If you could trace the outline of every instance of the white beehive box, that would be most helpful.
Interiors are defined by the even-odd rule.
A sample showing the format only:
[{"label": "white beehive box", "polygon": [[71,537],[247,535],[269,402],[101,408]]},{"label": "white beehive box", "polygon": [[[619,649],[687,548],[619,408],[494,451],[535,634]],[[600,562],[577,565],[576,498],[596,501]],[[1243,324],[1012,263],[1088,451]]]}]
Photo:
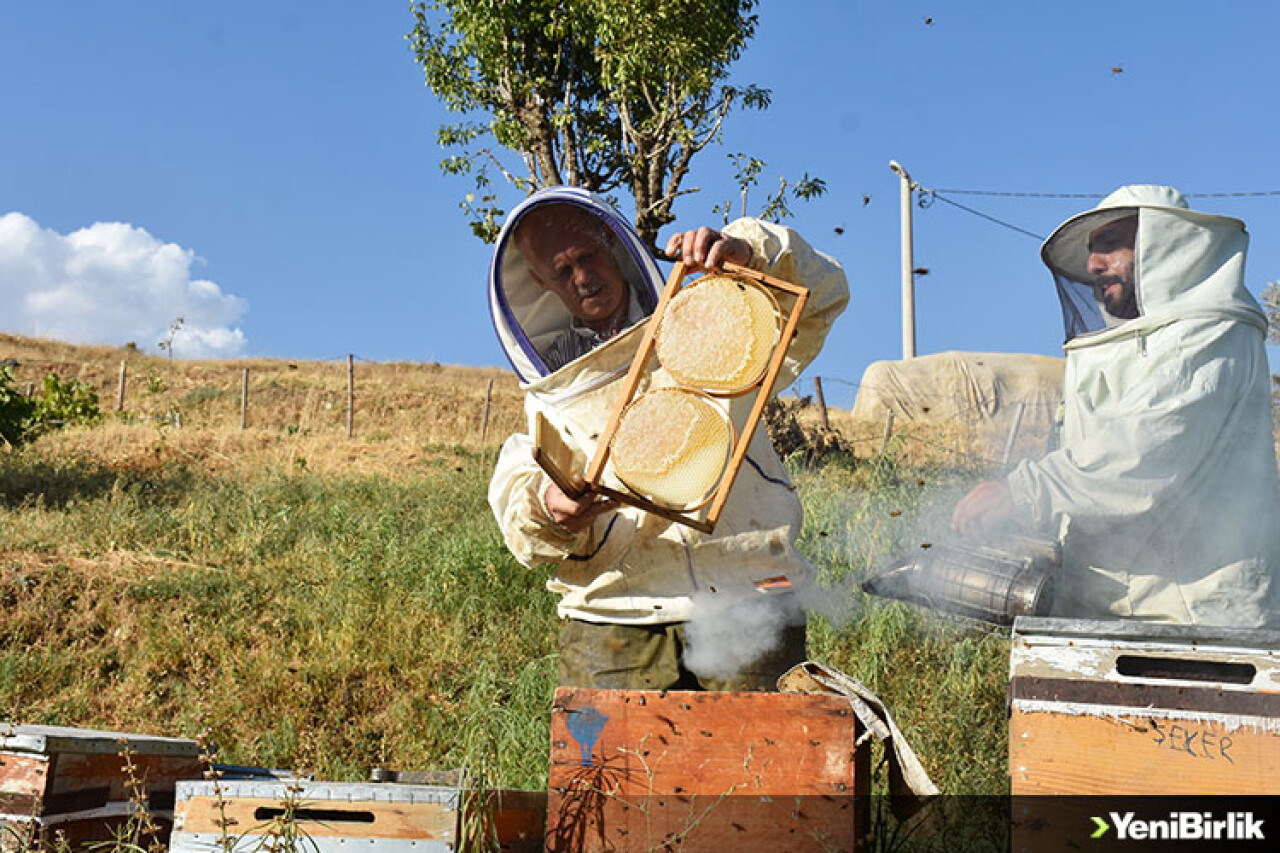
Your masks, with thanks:
[{"label": "white beehive box", "polygon": [[455,787],[378,783],[317,782],[296,780],[224,780],[180,783],[177,788],[174,829],[170,845],[171,853],[221,853],[267,849],[271,842],[291,835],[299,840],[298,847],[316,853],[345,853],[354,849],[391,853],[445,853],[456,849],[461,796]]}]

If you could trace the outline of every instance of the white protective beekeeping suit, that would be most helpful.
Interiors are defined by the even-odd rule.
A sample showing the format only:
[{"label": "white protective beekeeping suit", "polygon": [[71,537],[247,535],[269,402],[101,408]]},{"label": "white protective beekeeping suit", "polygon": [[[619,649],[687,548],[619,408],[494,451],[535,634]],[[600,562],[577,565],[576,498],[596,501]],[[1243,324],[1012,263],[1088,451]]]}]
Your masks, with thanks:
[{"label": "white protective beekeeping suit", "polygon": [[[1040,527],[1062,532],[1064,563],[1057,615],[1085,618],[1123,617],[1186,624],[1262,627],[1269,619],[1277,550],[1276,470],[1265,342],[1266,318],[1243,281],[1248,236],[1241,221],[1189,210],[1182,195],[1169,187],[1131,186],[1116,191],[1093,210],[1067,221],[1043,244],[1042,257],[1055,275],[1067,330],[1062,447],[1040,460],[1021,463],[1008,478],[1014,503],[1025,508]],[[1094,296],[1087,264],[1089,236],[1106,223],[1136,214],[1138,218],[1134,260],[1138,316],[1124,321],[1111,316]]]},{"label": "white protective beekeeping suit", "polygon": [[[645,624],[683,622],[692,618],[695,596],[710,597],[727,605],[774,596],[777,586],[764,582],[785,576],[797,590],[811,583],[812,568],[794,546],[802,521],[802,508],[762,425],[752,438],[748,454],[713,534],[705,534],[627,506],[600,516],[588,530],[576,535],[554,525],[542,501],[550,480],[533,461],[532,423],[540,411],[576,452],[583,467],[594,453],[644,329],[644,321],[551,373],[541,356],[572,319],[557,297],[533,283],[513,233],[515,223],[535,205],[572,204],[601,218],[616,236],[614,252],[642,316],[651,313],[665,281],[631,226],[598,196],[573,188],[556,188],[536,193],[511,213],[500,235],[490,272],[489,299],[495,328],[526,393],[527,431],[506,440],[490,484],[489,501],[510,551],[526,567],[550,562],[556,570],[547,587],[560,596],[559,615],[596,623]],[[849,299],[844,273],[834,260],[812,249],[789,228],[748,219],[729,224],[723,231],[752,245],[752,267],[810,288],[810,297],[777,384],[785,388],[817,354],[829,329]]]}]

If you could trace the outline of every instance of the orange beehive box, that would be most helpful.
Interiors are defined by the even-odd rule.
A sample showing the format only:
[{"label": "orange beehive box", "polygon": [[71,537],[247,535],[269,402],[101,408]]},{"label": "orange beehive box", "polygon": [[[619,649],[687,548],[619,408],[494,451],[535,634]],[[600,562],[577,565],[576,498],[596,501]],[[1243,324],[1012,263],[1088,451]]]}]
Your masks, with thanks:
[{"label": "orange beehive box", "polygon": [[755,693],[622,691],[563,688],[556,691],[551,730],[552,741],[546,848],[551,851],[604,851],[678,848],[689,853],[739,848],[797,851],[851,851],[868,826],[869,753],[865,745],[854,747],[862,728],[845,697],[791,693]]},{"label": "orange beehive box", "polygon": [[1068,827],[1090,826],[1089,815],[1097,810],[1080,796],[1270,795],[1280,793],[1280,632],[1022,617],[1014,623],[1011,652],[1009,769],[1014,800],[1014,850],[1053,849],[1051,837]]},{"label": "orange beehive box", "polygon": [[1014,629],[1011,657],[1010,771],[1013,794],[1280,794],[1280,632],[1052,619],[1019,619]]}]

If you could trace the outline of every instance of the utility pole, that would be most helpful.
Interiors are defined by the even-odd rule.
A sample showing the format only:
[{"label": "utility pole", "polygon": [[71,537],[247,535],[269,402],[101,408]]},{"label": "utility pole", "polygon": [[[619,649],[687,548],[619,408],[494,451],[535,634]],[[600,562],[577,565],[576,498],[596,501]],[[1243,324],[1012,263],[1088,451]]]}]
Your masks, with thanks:
[{"label": "utility pole", "polygon": [[912,209],[911,199],[913,190],[918,187],[908,173],[897,161],[891,160],[888,167],[901,178],[901,223],[902,336],[903,360],[914,358],[916,354],[915,333],[913,240]]}]

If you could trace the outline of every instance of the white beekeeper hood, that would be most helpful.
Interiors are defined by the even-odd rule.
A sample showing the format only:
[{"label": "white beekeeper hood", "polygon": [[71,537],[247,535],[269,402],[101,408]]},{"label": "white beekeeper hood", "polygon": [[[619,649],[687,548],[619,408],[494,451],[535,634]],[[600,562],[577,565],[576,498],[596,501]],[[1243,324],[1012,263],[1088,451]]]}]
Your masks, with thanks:
[{"label": "white beekeeper hood", "polygon": [[551,373],[541,355],[561,333],[570,327],[572,316],[556,295],[539,287],[529,274],[528,264],[513,236],[516,223],[534,207],[553,204],[568,204],[584,209],[604,222],[617,237],[613,253],[630,287],[631,296],[645,316],[652,314],[665,281],[653,258],[632,226],[603,198],[580,188],[554,187],[537,192],[511,211],[498,237],[489,272],[488,298],[492,320],[505,353],[522,383],[531,383]]},{"label": "white beekeeper hood", "polygon": [[[1266,329],[1265,316],[1242,281],[1249,236],[1239,219],[1192,211],[1182,193],[1172,187],[1151,185],[1124,186],[1107,196],[1096,208],[1067,220],[1042,244],[1041,257],[1054,275],[1063,312],[1065,339],[1069,342],[1085,334],[1109,340],[1108,330],[1145,331],[1191,316],[1242,320]],[[1138,219],[1135,253],[1135,288],[1139,317],[1126,320],[1110,315],[1093,292],[1094,275],[1087,271],[1090,234],[1113,221],[1136,215]]]}]

